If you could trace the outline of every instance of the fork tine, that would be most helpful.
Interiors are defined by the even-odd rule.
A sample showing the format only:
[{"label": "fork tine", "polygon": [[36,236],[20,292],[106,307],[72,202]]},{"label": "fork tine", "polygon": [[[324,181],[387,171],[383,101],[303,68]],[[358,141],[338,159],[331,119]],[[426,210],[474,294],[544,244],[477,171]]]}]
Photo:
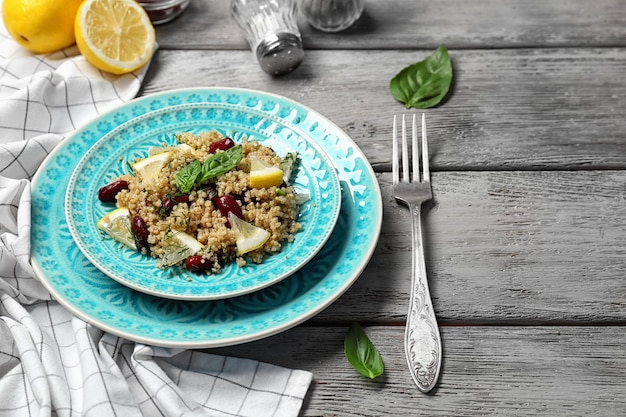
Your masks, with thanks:
[{"label": "fork tine", "polygon": [[[400,145],[398,136],[399,134],[397,115],[393,115],[392,140],[392,172],[393,184],[397,184],[401,180],[405,182],[415,182],[426,181],[430,182],[429,159],[425,115],[423,112],[421,121],[422,127],[422,141],[421,145],[422,157],[422,165],[423,171],[420,178],[419,146],[418,139],[417,118],[413,113],[411,131],[411,155],[409,158],[409,145],[407,135],[406,117],[403,113],[401,120],[400,133],[402,137],[402,142]],[[402,171],[402,177],[400,177],[400,171]]]},{"label": "fork tine", "polygon": [[392,139],[392,162],[393,184],[399,183],[399,166],[398,149],[397,126],[397,117],[395,114],[393,118]]},{"label": "fork tine", "polygon": [[402,176],[402,180],[406,182],[410,181],[409,172],[409,166],[410,168],[408,153],[408,145],[406,127],[406,123],[405,116],[403,113],[402,118],[402,171],[403,175]]},{"label": "fork tine", "polygon": [[426,124],[425,113],[422,113],[422,149],[423,171],[423,177],[424,181],[430,182],[429,159],[428,145]]},{"label": "fork tine", "polygon": [[417,136],[416,116],[417,115],[413,114],[412,123],[412,155],[413,177],[413,181],[420,182],[419,159],[419,152]]}]

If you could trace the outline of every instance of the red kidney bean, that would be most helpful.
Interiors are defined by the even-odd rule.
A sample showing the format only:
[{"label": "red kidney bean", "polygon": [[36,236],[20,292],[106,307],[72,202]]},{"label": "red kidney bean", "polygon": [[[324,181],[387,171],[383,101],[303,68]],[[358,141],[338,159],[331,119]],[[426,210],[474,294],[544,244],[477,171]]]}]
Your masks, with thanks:
[{"label": "red kidney bean", "polygon": [[217,142],[212,143],[209,148],[209,153],[213,154],[218,150],[226,151],[227,150],[231,148],[235,145],[234,141],[231,138],[227,137]]},{"label": "red kidney bean", "polygon": [[230,195],[224,195],[222,196],[217,196],[212,199],[213,204],[216,205],[223,217],[227,217],[229,212],[231,212],[243,220],[243,214],[241,208],[238,203],[234,197]]},{"label": "red kidney bean", "polygon": [[189,195],[182,195],[180,196],[174,197],[170,197],[166,198],[163,202],[163,208],[167,214],[168,213],[179,203],[184,203],[189,204],[190,202]]},{"label": "red kidney bean", "polygon": [[133,216],[131,223],[131,230],[135,239],[138,250],[144,248],[148,249],[149,245],[148,241],[149,233],[147,226],[144,220],[139,216]]},{"label": "red kidney bean", "polygon": [[98,197],[101,202],[116,202],[116,197],[117,193],[124,189],[128,189],[128,182],[124,180],[116,180],[100,188],[98,192]]},{"label": "red kidney bean", "polygon": [[211,262],[203,257],[202,255],[194,255],[189,257],[185,260],[185,264],[186,268],[192,271],[204,271],[210,269],[212,266]]}]

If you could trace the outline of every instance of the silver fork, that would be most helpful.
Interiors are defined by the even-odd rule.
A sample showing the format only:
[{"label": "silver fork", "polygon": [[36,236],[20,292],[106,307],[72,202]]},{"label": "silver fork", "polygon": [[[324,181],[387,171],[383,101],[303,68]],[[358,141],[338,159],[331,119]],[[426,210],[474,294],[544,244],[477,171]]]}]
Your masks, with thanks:
[{"label": "silver fork", "polygon": [[[405,115],[402,115],[401,133],[402,137],[402,148],[398,150],[398,139],[397,116],[393,117],[393,142],[392,146],[393,192],[395,198],[407,205],[411,213],[412,235],[412,272],[410,300],[406,323],[404,344],[407,362],[413,379],[420,391],[427,392],[433,388],[438,379],[441,362],[441,340],[429,292],[424,255],[421,221],[421,207],[424,202],[432,199],[425,114],[422,114],[422,169],[420,173],[416,118],[414,113],[412,121],[412,157],[410,163]],[[410,173],[412,164],[412,177]]]}]

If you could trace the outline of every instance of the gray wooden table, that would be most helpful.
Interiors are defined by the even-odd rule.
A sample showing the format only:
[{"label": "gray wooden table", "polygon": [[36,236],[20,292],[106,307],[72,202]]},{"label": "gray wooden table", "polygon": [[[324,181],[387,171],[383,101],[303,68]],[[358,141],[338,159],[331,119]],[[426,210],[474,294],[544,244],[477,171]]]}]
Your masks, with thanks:
[{"label": "gray wooden table", "polygon": [[[626,414],[626,149],[626,3],[621,0],[441,0],[435,1],[367,0],[364,16],[349,30],[336,34],[318,32],[300,20],[306,51],[305,61],[295,72],[274,79],[261,71],[229,14],[226,0],[194,0],[179,19],[157,28],[158,49],[141,95],[182,87],[214,86],[251,88],[287,96],[324,114],[351,136],[367,156],[380,181],[385,209],[382,233],[371,262],[351,289],[323,313],[296,328],[260,341],[214,350],[218,353],[241,356],[312,371],[315,377],[302,411],[302,416],[479,415],[617,416]],[[390,148],[392,115],[405,110],[389,93],[388,82],[401,68],[425,58],[441,44],[447,45],[454,65],[455,80],[452,92],[441,106],[428,110],[434,200],[425,216],[426,257],[434,306],[442,329],[443,362],[439,384],[428,396],[417,392],[406,369],[402,343],[410,277],[410,239],[407,210],[395,202],[390,191]],[[360,322],[383,355],[387,371],[373,382],[357,374],[344,359],[343,338],[351,321]]]}]

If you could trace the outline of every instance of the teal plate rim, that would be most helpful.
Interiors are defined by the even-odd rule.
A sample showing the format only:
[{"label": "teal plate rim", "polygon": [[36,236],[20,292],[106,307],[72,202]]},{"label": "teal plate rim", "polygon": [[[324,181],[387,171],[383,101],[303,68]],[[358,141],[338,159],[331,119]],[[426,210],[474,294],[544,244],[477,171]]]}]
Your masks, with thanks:
[{"label": "teal plate rim", "polygon": [[132,114],[140,114],[166,106],[192,102],[224,102],[239,106],[254,107],[260,104],[263,111],[279,117],[296,131],[307,132],[326,152],[337,171],[341,186],[342,201],[339,217],[328,241],[310,261],[291,276],[261,290],[237,297],[210,301],[171,300],[136,291],[113,280],[92,265],[74,243],[65,218],[64,207],[65,191],[71,173],[86,150],[104,134],[128,119],[128,114],[112,110],[79,130],[80,144],[69,138],[57,146],[40,167],[32,182],[31,262],[36,276],[58,302],[78,317],[104,331],[137,342],[166,347],[191,348],[208,348],[234,345],[264,338],[289,329],[311,318],[332,304],[354,284],[371,258],[378,240],[382,224],[382,200],[376,176],[363,153],[349,136],[324,116],[290,99],[270,93],[240,88],[205,87],[166,91],[136,99],[127,104]]},{"label": "teal plate rim", "polygon": [[[253,107],[246,107],[220,102],[193,102],[171,105],[141,114],[131,114],[130,119],[113,128],[92,145],[80,159],[70,178],[65,201],[66,221],[76,244],[93,265],[115,280],[134,289],[153,295],[182,300],[212,300],[243,295],[272,285],[292,274],[304,265],[319,251],[330,236],[340,211],[341,193],[339,181],[335,169],[323,149],[304,132],[296,132],[281,118],[259,109],[260,103]],[[280,155],[296,151],[301,158],[293,177],[293,184],[299,191],[309,193],[310,199],[302,205],[298,219],[304,228],[296,234],[293,242],[285,242],[280,252],[267,256],[261,264],[250,263],[243,268],[231,261],[219,274],[195,273],[181,266],[159,269],[155,259],[131,249],[106,236],[97,227],[97,221],[115,208],[114,204],[100,202],[97,197],[98,189],[120,175],[130,173],[129,165],[135,158],[148,156],[149,147],[176,144],[175,134],[182,132],[198,133],[214,129],[240,143],[244,136],[271,147]],[[120,113],[129,107],[122,106],[116,110]]]}]

